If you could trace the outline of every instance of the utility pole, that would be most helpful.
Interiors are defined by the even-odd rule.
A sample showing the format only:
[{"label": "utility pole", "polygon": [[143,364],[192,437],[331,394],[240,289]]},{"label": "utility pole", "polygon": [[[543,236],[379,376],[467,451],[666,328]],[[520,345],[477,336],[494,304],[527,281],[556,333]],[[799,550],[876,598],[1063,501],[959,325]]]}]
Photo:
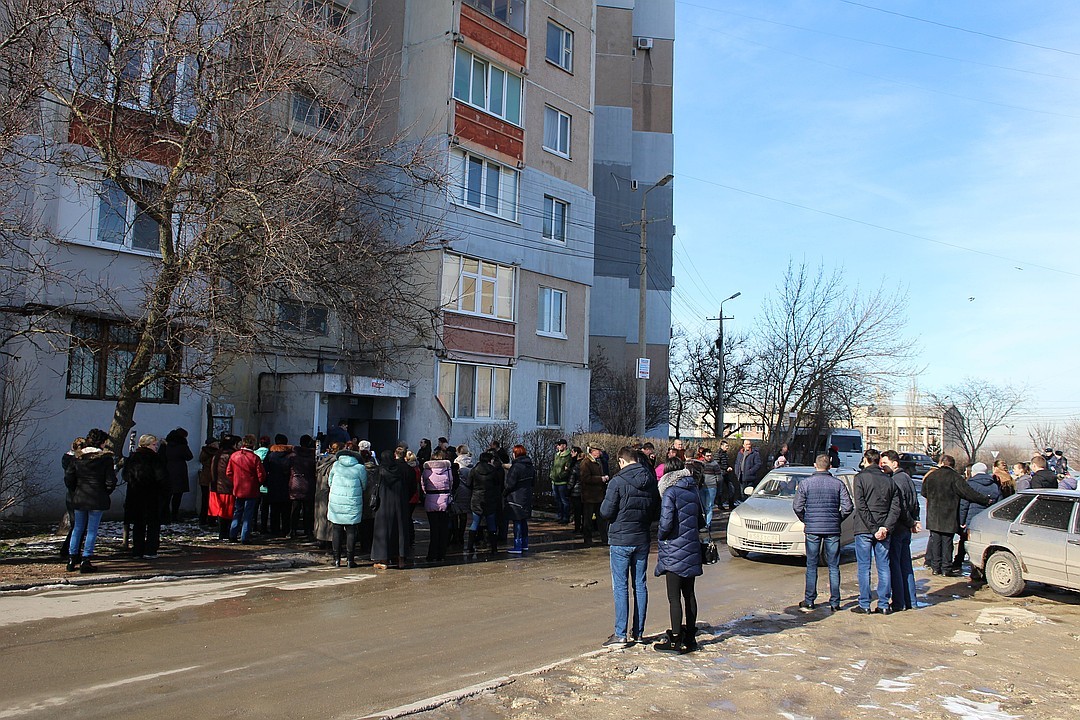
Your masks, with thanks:
[{"label": "utility pole", "polygon": [[643,192],[640,216],[639,294],[638,343],[638,360],[635,366],[638,384],[637,411],[637,428],[639,437],[645,438],[646,428],[646,391],[649,374],[643,367],[647,362],[646,324],[647,284],[647,230],[646,201],[648,193],[654,189],[668,184],[673,178],[673,174],[668,174]]},{"label": "utility pole", "polygon": [[724,356],[723,323],[725,319],[723,311],[723,304],[740,296],[742,291],[735,293],[721,302],[719,316],[715,318],[707,318],[707,320],[719,320],[718,337],[716,344],[718,355],[718,369],[716,387],[716,413],[714,421],[714,437],[718,442],[723,439],[724,424],[723,420],[724,410],[723,394],[724,376]]}]

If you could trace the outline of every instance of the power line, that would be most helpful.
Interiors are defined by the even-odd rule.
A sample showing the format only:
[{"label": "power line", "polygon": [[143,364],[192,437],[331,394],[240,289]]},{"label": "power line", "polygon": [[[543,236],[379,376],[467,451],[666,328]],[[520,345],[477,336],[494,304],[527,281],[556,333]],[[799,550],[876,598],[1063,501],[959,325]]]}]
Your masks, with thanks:
[{"label": "power line", "polygon": [[1043,265],[1026,260],[1022,260],[937,239],[846,216],[838,213],[820,209],[714,181],[696,177],[681,173],[680,178],[695,181],[796,208],[902,236],[912,238],[954,249],[1005,261],[1017,267],[1025,266],[1074,277],[1080,277],[1080,273],[1074,272],[1057,267]]},{"label": "power line", "polygon": [[988,38],[1029,47],[1056,52],[1073,56],[1080,56],[1080,52],[1071,51],[1059,48],[1024,41],[983,32],[903,13],[874,6],[853,0],[837,0],[843,3],[911,20]]}]

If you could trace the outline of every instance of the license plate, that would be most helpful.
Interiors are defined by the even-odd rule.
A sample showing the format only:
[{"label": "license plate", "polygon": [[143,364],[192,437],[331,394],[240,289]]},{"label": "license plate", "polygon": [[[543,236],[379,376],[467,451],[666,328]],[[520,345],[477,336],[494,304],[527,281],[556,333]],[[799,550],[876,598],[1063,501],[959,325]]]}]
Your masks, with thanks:
[{"label": "license plate", "polygon": [[779,535],[777,534],[757,532],[748,531],[747,535],[748,539],[756,542],[775,543],[779,543]]}]

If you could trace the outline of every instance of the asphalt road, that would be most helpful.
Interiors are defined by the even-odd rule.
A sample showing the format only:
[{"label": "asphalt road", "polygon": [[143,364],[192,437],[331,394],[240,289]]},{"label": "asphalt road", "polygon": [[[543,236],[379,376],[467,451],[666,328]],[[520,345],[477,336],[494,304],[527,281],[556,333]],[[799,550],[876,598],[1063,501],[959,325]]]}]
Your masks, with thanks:
[{"label": "asphalt road", "polygon": [[[606,547],[585,548],[536,532],[532,557],[399,571],[323,568],[290,572],[84,588],[54,588],[0,595],[0,656],[3,660],[0,717],[137,718],[357,718],[498,677],[522,672],[597,649],[612,631],[613,615]],[[791,608],[801,597],[803,568],[795,560],[732,560],[722,546],[721,562],[708,567],[698,586],[700,621],[718,624],[759,608]],[[667,627],[663,581],[651,575],[655,555],[650,558],[650,610],[646,635],[659,634]],[[853,555],[847,550],[842,571],[847,579],[854,579]]]}]

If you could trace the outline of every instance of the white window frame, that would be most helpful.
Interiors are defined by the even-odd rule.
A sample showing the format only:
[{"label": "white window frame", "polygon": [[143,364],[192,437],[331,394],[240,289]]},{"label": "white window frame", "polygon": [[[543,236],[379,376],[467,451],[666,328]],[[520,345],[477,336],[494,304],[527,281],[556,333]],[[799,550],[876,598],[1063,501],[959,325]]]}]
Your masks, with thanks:
[{"label": "white window frame", "polygon": [[[323,103],[313,95],[298,89],[294,89],[290,97],[290,121],[293,128],[307,131],[324,132],[334,132],[340,128],[340,109]],[[308,103],[308,110],[299,119],[297,116],[298,101]],[[311,118],[314,111],[315,117]]]},{"label": "white window frame", "polygon": [[[119,243],[101,239],[101,234],[103,230],[103,205],[108,204],[105,192],[107,183],[118,191],[123,192],[119,185],[113,181],[106,178],[101,178],[97,182],[92,195],[94,203],[90,242],[97,247],[121,249],[135,253],[145,254],[160,257],[160,243],[159,236],[155,237],[156,243],[153,248],[137,247],[133,244],[136,228],[140,213],[134,200],[125,193],[125,202],[123,222],[124,226],[123,240]],[[146,221],[153,222],[160,233],[160,224],[148,217],[144,217]],[[150,184],[154,184],[147,180],[135,179],[129,181]]]},{"label": "white window frame", "polygon": [[544,239],[565,244],[567,233],[569,210],[569,203],[548,195],[544,195],[544,211],[542,235]]},{"label": "white window frame", "polygon": [[[459,45],[455,52],[453,95],[456,100],[464,103],[519,127],[523,127],[524,95],[524,83],[523,78],[465,49]],[[476,87],[478,73],[482,74],[482,88]],[[495,91],[496,86],[501,86],[501,95]],[[512,95],[516,95],[516,105],[512,101]],[[476,97],[479,92],[482,98]]]},{"label": "white window frame", "polygon": [[[547,34],[545,40],[545,57],[548,62],[568,72],[573,73],[573,50],[574,36],[573,32],[553,20],[549,19],[547,26]],[[551,55],[551,44],[553,31],[559,33],[559,47],[555,59]]]},{"label": "white window frame", "polygon": [[[498,163],[476,154],[453,147],[450,153],[451,198],[455,203],[489,215],[494,215],[513,222],[518,222],[518,201],[520,189],[520,172],[514,168]],[[497,185],[493,196],[490,187],[493,171],[497,179]],[[479,172],[479,182],[474,186],[474,172]],[[494,209],[490,204],[494,197]]]},{"label": "white window frame", "polygon": [[[545,105],[544,117],[543,146],[544,150],[565,158],[569,159],[571,155],[572,117],[568,114],[550,105]],[[554,136],[549,131],[549,123],[555,123]],[[550,134],[554,139],[554,147],[548,144]]]},{"label": "white window frame", "polygon": [[[71,41],[70,55],[73,89],[81,94],[95,97],[110,103],[115,95],[117,78],[112,67],[114,48],[118,47],[120,40],[115,23],[107,19],[93,20],[81,18],[75,21],[75,25],[81,32],[74,33]],[[178,62],[173,78],[172,104],[168,111],[176,121],[184,124],[191,123],[196,113],[192,84],[197,74],[195,58],[185,57]],[[138,77],[132,80],[135,98],[118,99],[117,105],[145,112],[152,111],[151,83],[156,55],[162,43],[151,40],[139,51]],[[99,36],[91,27],[92,22],[100,22],[107,26],[110,38],[107,44],[98,45]],[[84,56],[85,46],[91,44],[97,55],[91,67]],[[121,75],[124,69],[116,68]],[[102,83],[96,83],[94,79],[100,79]]]},{"label": "white window frame", "polygon": [[[539,381],[537,393],[537,409],[536,422],[538,427],[562,427],[563,411],[565,404],[565,384],[561,383],[545,381]],[[552,395],[553,391],[558,399],[552,404]]]},{"label": "white window frame", "polygon": [[[445,252],[443,260],[442,308],[455,312],[513,322],[516,303],[516,280],[514,267]],[[492,312],[486,312],[483,306],[484,290],[489,287],[493,301]],[[471,284],[472,290],[466,291]],[[475,264],[476,270],[470,268]]]},{"label": "white window frame", "polygon": [[[508,367],[439,361],[437,369],[437,396],[453,420],[484,421],[509,420],[511,413],[512,370]],[[471,400],[463,412],[459,399],[463,388],[471,392]],[[478,390],[485,382],[487,386],[487,397],[482,397]],[[453,388],[446,387],[452,382]]]},{"label": "white window frame", "polygon": [[[568,293],[564,290],[543,286],[539,286],[537,306],[538,310],[537,335],[564,339],[567,337],[566,330],[567,306]],[[559,300],[557,308],[554,301],[557,297]],[[545,296],[549,297],[545,304]]]}]

